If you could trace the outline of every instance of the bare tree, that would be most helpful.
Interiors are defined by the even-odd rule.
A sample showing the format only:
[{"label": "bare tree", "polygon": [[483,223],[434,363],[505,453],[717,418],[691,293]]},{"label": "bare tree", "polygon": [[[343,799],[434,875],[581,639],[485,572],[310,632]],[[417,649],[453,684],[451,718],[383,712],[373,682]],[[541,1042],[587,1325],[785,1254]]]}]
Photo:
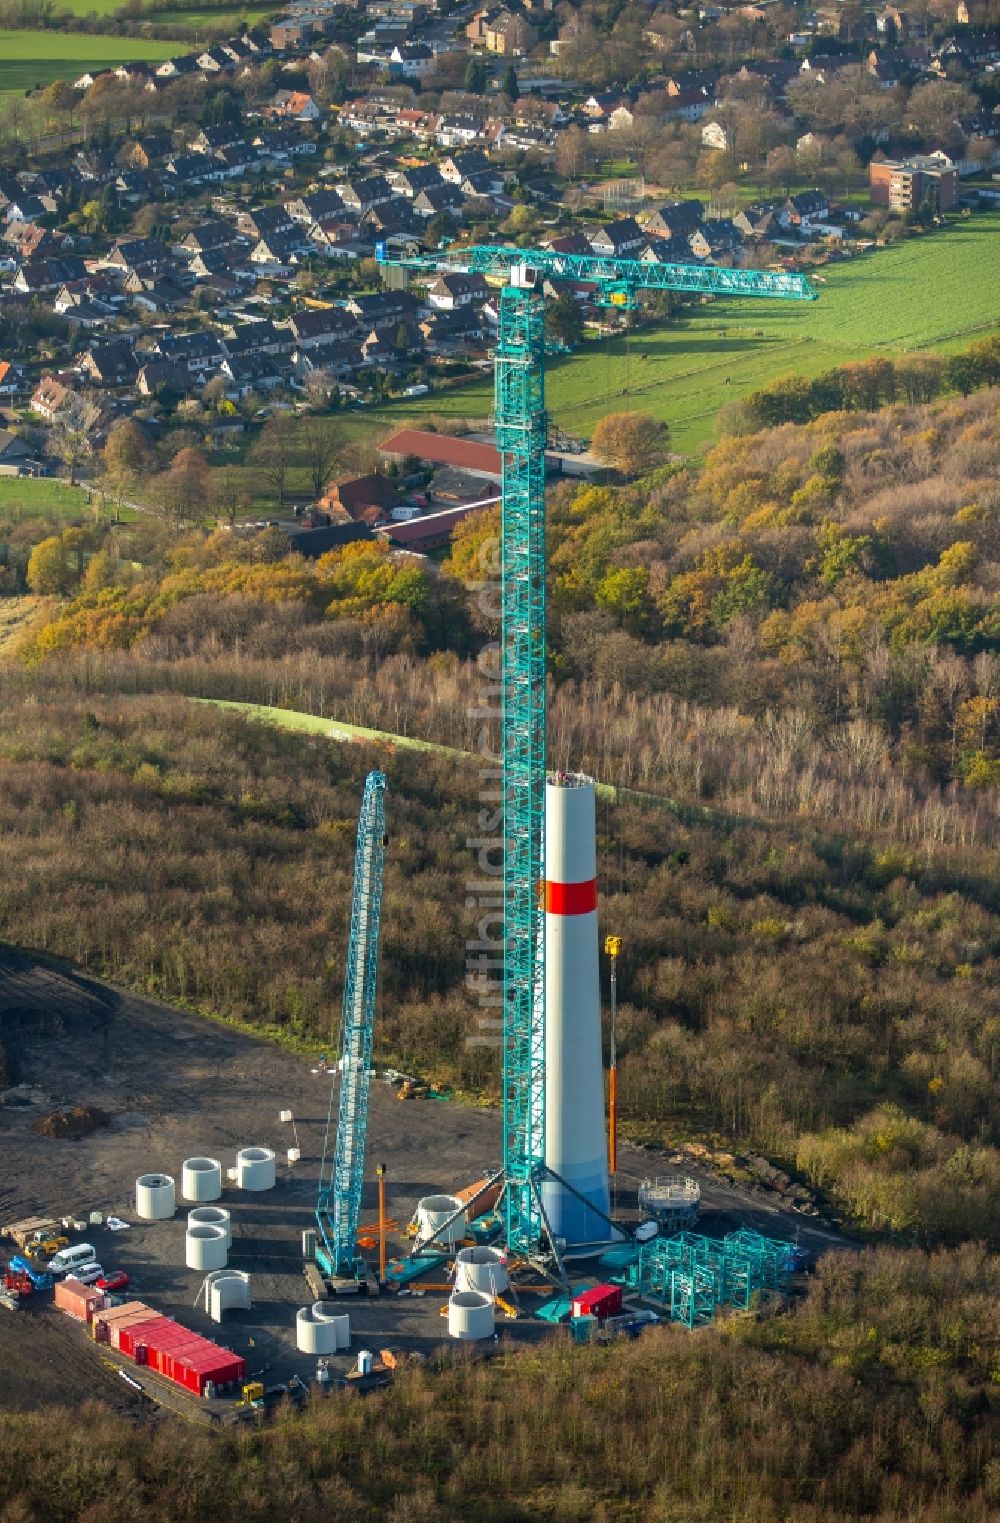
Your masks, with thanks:
[{"label": "bare tree", "polygon": [[327,419],[316,417],[307,421],[300,429],[299,439],[303,460],[308,476],[314,499],[319,499],[323,494],[340,453],[341,445],[340,431]]},{"label": "bare tree", "polygon": [[257,467],[276,496],[279,509],[284,506],[289,474],[295,459],[295,429],[291,419],[285,414],[279,414],[266,424],[250,453],[250,459]]}]

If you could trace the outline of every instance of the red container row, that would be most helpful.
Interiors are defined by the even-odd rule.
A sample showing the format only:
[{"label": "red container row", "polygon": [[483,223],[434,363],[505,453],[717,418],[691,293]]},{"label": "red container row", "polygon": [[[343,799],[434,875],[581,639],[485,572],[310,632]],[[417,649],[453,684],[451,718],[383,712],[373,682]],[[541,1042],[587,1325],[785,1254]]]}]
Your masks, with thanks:
[{"label": "red container row", "polygon": [[96,1312],[93,1319],[94,1337],[98,1342],[106,1342],[123,1354],[194,1394],[202,1396],[208,1383],[218,1387],[241,1381],[245,1375],[245,1360],[235,1355],[139,1302],[131,1302],[121,1306]]},{"label": "red container row", "polygon": [[622,1308],[622,1288],[616,1285],[600,1284],[583,1291],[575,1296],[572,1303],[572,1316],[590,1315],[603,1319],[620,1313]]}]

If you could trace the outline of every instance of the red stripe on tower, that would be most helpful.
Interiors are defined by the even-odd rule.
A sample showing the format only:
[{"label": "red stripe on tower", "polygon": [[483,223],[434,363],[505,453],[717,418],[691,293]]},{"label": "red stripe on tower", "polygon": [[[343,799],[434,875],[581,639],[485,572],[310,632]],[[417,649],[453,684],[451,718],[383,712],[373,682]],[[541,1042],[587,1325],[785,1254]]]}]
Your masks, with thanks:
[{"label": "red stripe on tower", "polygon": [[597,878],[577,883],[562,883],[546,880],[545,887],[545,910],[547,914],[564,915],[581,915],[596,911],[597,905]]}]

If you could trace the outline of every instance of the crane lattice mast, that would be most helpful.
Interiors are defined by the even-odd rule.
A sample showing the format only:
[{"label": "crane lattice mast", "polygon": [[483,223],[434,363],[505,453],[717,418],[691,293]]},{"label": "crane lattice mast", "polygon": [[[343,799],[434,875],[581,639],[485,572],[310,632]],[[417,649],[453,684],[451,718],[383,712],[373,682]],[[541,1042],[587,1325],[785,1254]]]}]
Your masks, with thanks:
[{"label": "crane lattice mast", "polygon": [[418,272],[480,273],[501,284],[495,367],[495,423],[502,474],[502,748],[504,819],[503,1158],[506,1241],[513,1251],[536,1257],[547,1236],[551,1253],[562,1266],[542,1206],[540,1181],[548,1172],[545,1163],[545,1044],[544,915],[539,892],[542,878],[546,739],[545,663],[546,591],[544,457],[547,429],[544,386],[544,288],[547,283],[591,284],[601,305],[622,309],[636,306],[638,291],[677,291],[717,296],[814,300],[816,295],[804,275],[632,260],[491,245],[453,246],[434,254],[395,256],[381,243],[375,251],[379,263]]},{"label": "crane lattice mast", "polygon": [[349,943],[343,995],[339,1104],[334,1132],[335,1075],[332,1081],[321,1165],[316,1217],[321,1244],[317,1248],[317,1261],[328,1274],[341,1278],[357,1278],[363,1272],[356,1244],[363,1186],[368,1117],[369,1084],[375,1020],[382,895],[386,841],[384,799],[386,780],[383,773],[373,770],[366,779],[358,824]]}]

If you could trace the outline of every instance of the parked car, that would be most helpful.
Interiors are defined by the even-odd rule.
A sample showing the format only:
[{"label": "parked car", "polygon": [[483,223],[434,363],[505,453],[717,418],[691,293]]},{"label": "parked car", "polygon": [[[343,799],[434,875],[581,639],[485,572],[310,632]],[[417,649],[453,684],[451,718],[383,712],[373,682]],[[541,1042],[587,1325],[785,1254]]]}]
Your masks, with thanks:
[{"label": "parked car", "polygon": [[77,1281],[85,1285],[96,1285],[104,1276],[104,1269],[98,1264],[93,1262],[79,1266],[76,1270],[66,1274],[65,1279]]},{"label": "parked car", "polygon": [[97,1288],[107,1292],[113,1292],[125,1289],[129,1283],[129,1276],[123,1270],[107,1272],[95,1281]]}]

